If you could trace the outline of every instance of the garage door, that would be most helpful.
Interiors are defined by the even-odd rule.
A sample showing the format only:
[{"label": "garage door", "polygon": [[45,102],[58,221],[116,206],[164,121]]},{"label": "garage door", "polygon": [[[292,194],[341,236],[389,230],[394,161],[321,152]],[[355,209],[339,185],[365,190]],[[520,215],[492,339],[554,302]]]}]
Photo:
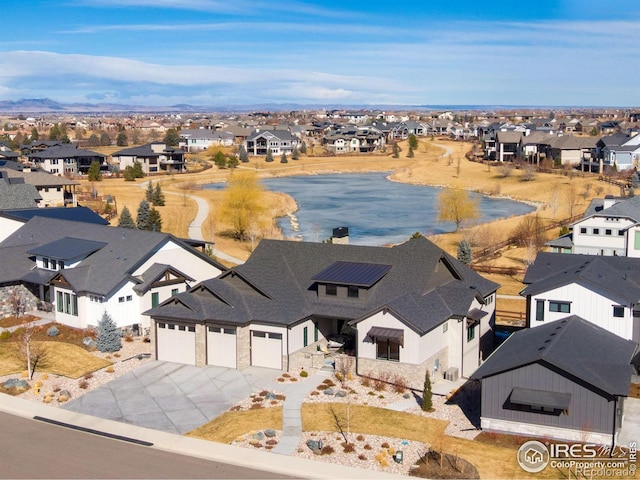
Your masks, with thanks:
[{"label": "garage door", "polygon": [[195,326],[191,326],[162,322],[158,322],[156,331],[157,333],[157,346],[158,360],[192,365],[196,365],[195,334]]},{"label": "garage door", "polygon": [[228,328],[209,326],[207,332],[207,363],[210,365],[220,366],[232,368],[236,368],[236,328]]},{"label": "garage door", "polygon": [[282,334],[278,333],[259,331],[252,331],[251,340],[251,365],[257,366],[282,370]]}]

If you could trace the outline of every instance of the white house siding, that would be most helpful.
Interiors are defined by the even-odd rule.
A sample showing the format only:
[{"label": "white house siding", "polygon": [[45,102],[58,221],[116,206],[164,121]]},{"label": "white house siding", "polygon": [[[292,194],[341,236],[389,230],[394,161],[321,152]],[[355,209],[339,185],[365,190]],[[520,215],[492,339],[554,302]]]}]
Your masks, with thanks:
[{"label": "white house siding", "polygon": [[626,245],[625,250],[628,257],[640,258],[640,226],[635,225],[628,229],[625,237]]},{"label": "white house siding", "polygon": [[136,162],[137,158],[135,155],[119,155],[121,156],[117,156],[119,163],[119,168],[122,172],[123,171],[129,166],[133,167],[134,163]]},{"label": "white house siding", "polygon": [[64,190],[62,186],[51,186],[49,187],[37,187],[38,193],[41,195],[42,199],[40,202],[40,206],[47,207],[64,206]]},{"label": "white house siding", "polygon": [[582,150],[566,150],[564,149],[560,151],[561,162],[563,165],[567,164],[571,165],[576,164],[582,162]]},{"label": "white house siding", "polygon": [[170,241],[165,244],[144,263],[131,273],[135,276],[140,275],[150,268],[153,264],[157,263],[171,265],[181,272],[194,278],[193,284],[212,278],[216,277],[221,273],[220,269],[199,257],[194,253],[188,250],[172,241]]},{"label": "white house siding", "polygon": [[[632,312],[630,308],[624,307],[624,317],[613,317],[613,306],[618,304],[600,293],[586,288],[577,284],[573,283],[531,297],[529,307],[531,314],[530,327],[534,328],[545,323],[564,318],[570,315],[577,315],[625,339],[633,339],[633,323]],[[549,312],[549,301],[561,301],[570,302],[570,312]],[[536,300],[545,300],[544,321],[536,321]]]},{"label": "white house siding", "polygon": [[573,253],[579,254],[604,255],[610,256],[612,255],[625,256],[625,248],[626,237],[623,232],[634,223],[630,220],[617,217],[598,217],[591,217],[575,224],[573,228]]},{"label": "white house siding", "polygon": [[[324,320],[313,320],[309,319],[294,326],[288,331],[288,361],[283,364],[283,368],[289,371],[297,371],[303,369],[317,368],[321,367],[324,362],[324,353],[318,349],[319,344],[326,344],[326,339],[320,328],[320,323]],[[307,327],[307,345],[304,347],[304,328]],[[318,325],[317,335],[318,339],[316,343],[315,336],[316,322]]]},{"label": "white house siding", "polygon": [[[187,289],[186,284],[182,283],[175,283],[177,284],[166,285],[158,287],[154,287],[147,291],[143,296],[139,296],[140,312],[143,312],[153,308],[152,302],[153,294],[158,292],[158,305],[173,296],[172,290],[178,289],[178,293],[184,293]],[[140,322],[143,330],[151,327],[151,320],[149,316],[145,315],[140,315]]]},{"label": "white house siding", "polygon": [[[104,311],[107,311],[118,327],[127,327],[137,323],[141,323],[144,316],[141,315],[141,305],[140,298],[133,290],[134,283],[127,282],[115,291],[108,297],[105,303],[91,302],[89,298],[83,296],[83,305],[91,305],[92,309],[91,314],[87,316],[86,321],[87,325],[96,325],[101,318]],[[123,299],[122,303],[119,299]]]},{"label": "white house siding", "polygon": [[[66,294],[70,295],[72,299],[74,294],[76,293],[71,290],[64,288],[57,287],[52,289],[53,293],[52,301],[56,320],[56,322],[76,328],[87,328],[86,318],[87,320],[85,309],[83,308],[84,303],[80,301],[80,298],[77,298],[77,316],[70,313],[65,313],[64,299]],[[58,297],[58,292],[62,293],[63,303],[62,311],[58,311],[59,306]]]},{"label": "white house siding", "polygon": [[400,363],[420,364],[422,361],[420,336],[395,317],[392,313],[381,311],[364,320],[360,321],[357,325],[357,350],[359,358],[376,359],[376,344],[370,341],[365,342],[365,338],[372,327],[379,327],[400,329],[404,330],[404,346],[400,346]]}]

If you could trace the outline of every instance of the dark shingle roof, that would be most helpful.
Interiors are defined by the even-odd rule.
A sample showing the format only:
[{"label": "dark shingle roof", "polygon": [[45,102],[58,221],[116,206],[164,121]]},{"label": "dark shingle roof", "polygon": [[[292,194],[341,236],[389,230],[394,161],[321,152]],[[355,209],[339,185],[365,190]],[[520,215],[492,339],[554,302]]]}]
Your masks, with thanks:
[{"label": "dark shingle roof", "polygon": [[[205,281],[188,293],[181,294],[147,313],[157,318],[185,318],[201,321],[217,321],[242,324],[252,321],[289,325],[311,315],[345,318],[356,322],[366,315],[385,307],[390,309],[418,332],[425,333],[454,315],[464,318],[474,298],[487,296],[495,291],[498,285],[480,276],[424,238],[419,238],[391,248],[267,240],[262,241],[245,264],[236,267],[217,278]],[[386,273],[370,286],[368,294],[356,299],[319,297],[317,291],[317,275],[326,270],[330,272],[339,261],[342,265],[367,264],[379,275],[378,267],[385,266]],[[320,278],[326,280],[324,273]]]},{"label": "dark shingle roof", "polygon": [[609,298],[623,305],[634,305],[640,301],[640,258],[571,254],[562,254],[542,252],[537,255],[535,262],[528,269],[523,281],[527,286],[522,290],[521,295],[535,295],[565,285],[575,283],[605,295]]},{"label": "dark shingle roof", "polygon": [[533,328],[521,330],[511,335],[474,373],[471,378],[478,379],[489,377],[535,363],[553,368],[583,381],[610,395],[626,396],[628,394],[632,371],[631,361],[637,348],[637,344],[630,340],[626,340],[577,316],[570,317]]},{"label": "dark shingle roof", "polygon": [[42,199],[35,186],[23,183],[9,183],[8,179],[4,178],[3,179],[0,173],[0,210],[6,209],[23,208],[32,208],[36,206],[38,201]]},{"label": "dark shingle roof", "polygon": [[82,259],[107,245],[103,242],[67,237],[63,237],[52,242],[40,245],[37,247],[27,251],[28,254],[46,257],[58,260],[68,261],[78,259]]},{"label": "dark shingle roof", "polygon": [[37,216],[90,223],[104,225],[108,225],[109,222],[89,208],[82,206],[76,207],[60,207],[38,208],[10,209],[4,210],[0,212],[0,216],[27,221],[33,217]]}]

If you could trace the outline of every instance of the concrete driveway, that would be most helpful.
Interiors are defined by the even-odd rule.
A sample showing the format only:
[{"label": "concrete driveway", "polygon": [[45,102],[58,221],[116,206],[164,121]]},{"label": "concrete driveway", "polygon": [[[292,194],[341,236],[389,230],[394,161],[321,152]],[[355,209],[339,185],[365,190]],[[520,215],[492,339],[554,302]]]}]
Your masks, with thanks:
[{"label": "concrete driveway", "polygon": [[273,389],[276,385],[275,379],[282,373],[277,370],[255,367],[250,367],[242,371],[216,366],[199,367],[159,361],[151,361],[112,381],[65,404],[63,408],[67,410],[172,433],[182,434],[202,425],[226,411],[234,404],[248,396],[256,390]]},{"label": "concrete driveway", "polygon": [[622,427],[618,435],[618,440],[617,444],[621,446],[627,446],[632,442],[640,443],[640,399],[630,397],[625,399],[624,406],[624,417]]}]

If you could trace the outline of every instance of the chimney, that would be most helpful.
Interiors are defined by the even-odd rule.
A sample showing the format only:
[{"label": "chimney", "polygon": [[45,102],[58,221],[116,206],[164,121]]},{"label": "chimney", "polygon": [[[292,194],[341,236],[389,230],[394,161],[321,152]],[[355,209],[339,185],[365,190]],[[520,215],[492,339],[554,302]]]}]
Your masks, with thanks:
[{"label": "chimney", "polygon": [[338,227],[333,229],[333,233],[331,238],[333,244],[342,244],[346,245],[349,244],[349,232],[348,227],[341,226],[343,227]]}]

